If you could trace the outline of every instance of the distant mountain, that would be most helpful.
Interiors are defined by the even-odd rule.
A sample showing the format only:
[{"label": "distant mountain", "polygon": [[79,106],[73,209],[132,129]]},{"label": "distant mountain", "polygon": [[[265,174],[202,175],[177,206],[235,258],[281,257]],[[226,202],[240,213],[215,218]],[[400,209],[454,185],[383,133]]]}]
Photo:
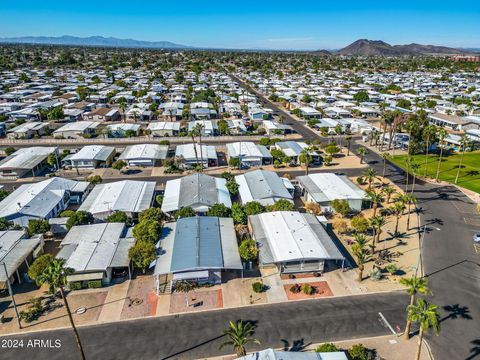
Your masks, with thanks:
[{"label": "distant mountain", "polygon": [[322,56],[329,56],[333,54],[329,51],[324,49],[320,50],[317,50],[313,52],[314,54]]},{"label": "distant mountain", "polygon": [[36,36],[15,37],[9,38],[0,38],[0,43],[34,44],[53,45],[89,46],[104,47],[144,48],[167,49],[176,49],[189,48],[189,46],[182,45],[167,41],[145,41],[130,39],[120,39],[112,37],[95,36],[87,37],[65,36],[56,37]]},{"label": "distant mountain", "polygon": [[472,51],[441,46],[427,45],[416,44],[414,43],[406,45],[395,45],[393,46],[383,41],[377,40],[360,39],[356,41],[344,48],[339,50],[337,53],[343,55],[349,55],[372,56],[378,55],[389,56],[414,55],[441,55],[460,54],[471,53]]}]

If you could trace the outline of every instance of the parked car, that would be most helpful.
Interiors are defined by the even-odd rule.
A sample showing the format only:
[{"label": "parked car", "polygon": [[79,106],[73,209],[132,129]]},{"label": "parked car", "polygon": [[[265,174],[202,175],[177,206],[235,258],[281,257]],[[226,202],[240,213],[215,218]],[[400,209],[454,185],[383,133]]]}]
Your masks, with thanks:
[{"label": "parked car", "polygon": [[480,243],[480,233],[477,233],[473,235],[473,241],[476,243]]}]

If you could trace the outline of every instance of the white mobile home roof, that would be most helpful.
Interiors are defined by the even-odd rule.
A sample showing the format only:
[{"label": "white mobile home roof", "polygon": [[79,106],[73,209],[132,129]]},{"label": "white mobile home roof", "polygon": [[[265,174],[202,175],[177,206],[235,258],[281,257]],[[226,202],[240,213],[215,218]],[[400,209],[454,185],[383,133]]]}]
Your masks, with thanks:
[{"label": "white mobile home roof", "polygon": [[147,128],[153,131],[168,130],[172,130],[179,131],[180,129],[180,123],[178,122],[150,122]]},{"label": "white mobile home roof", "polygon": [[48,155],[57,151],[58,147],[32,147],[28,148],[22,148],[18,150],[12,154],[1,161],[0,162],[0,169],[32,169],[47,159]]},{"label": "white mobile home roof", "polygon": [[277,212],[270,212],[252,216],[249,217],[255,239],[260,245],[260,261],[265,264],[307,260],[336,259],[343,259],[343,256],[319,221],[315,216],[310,214],[291,211],[281,211]]},{"label": "white mobile home roof", "polygon": [[241,157],[242,159],[251,158],[270,158],[272,157],[265,146],[256,144],[252,142],[236,142],[232,143],[226,144],[227,148],[228,156],[235,158]]},{"label": "white mobile home roof", "polygon": [[[197,149],[197,154],[200,161],[201,156],[203,161],[207,161],[209,159],[217,159],[217,155],[216,151],[215,146],[206,145],[202,144],[201,149],[199,144],[195,144],[195,148]],[[175,156],[180,156],[187,160],[194,160],[196,159],[195,155],[194,144],[183,144],[177,146]]]},{"label": "white mobile home roof", "polygon": [[78,122],[74,122],[68,123],[54,131],[54,135],[55,133],[70,132],[83,132],[87,129],[92,128],[90,129],[95,129],[100,124],[99,122],[89,121],[76,121]]},{"label": "white mobile home roof", "polygon": [[239,194],[243,204],[253,201],[257,201],[264,205],[271,205],[281,199],[286,199],[292,201],[293,197],[287,189],[287,185],[292,186],[288,179],[280,178],[275,172],[263,170],[255,170],[244,174],[235,176],[235,180],[239,186]]},{"label": "white mobile home roof", "polygon": [[116,211],[121,211],[133,213],[138,213],[149,208],[152,201],[155,189],[155,182],[126,180],[122,181],[96,185],[78,210],[87,211],[94,214],[110,213]]},{"label": "white mobile home roof", "polygon": [[127,146],[118,159],[125,160],[136,160],[138,159],[151,160],[149,159],[156,160],[166,159],[169,147],[168,145],[148,144],[139,144]]},{"label": "white mobile home roof", "polygon": [[313,197],[315,201],[320,202],[331,201],[335,199],[344,199],[348,200],[355,199],[364,199],[367,197],[365,192],[359,188],[345,176],[332,173],[316,173],[311,175],[297,177],[297,179],[305,188],[308,193]]},{"label": "white mobile home roof", "polygon": [[92,160],[105,161],[111,156],[114,151],[115,153],[115,149],[116,148],[102,145],[87,145],[89,146],[84,146],[81,150],[73,154],[68,157],[69,160]]}]

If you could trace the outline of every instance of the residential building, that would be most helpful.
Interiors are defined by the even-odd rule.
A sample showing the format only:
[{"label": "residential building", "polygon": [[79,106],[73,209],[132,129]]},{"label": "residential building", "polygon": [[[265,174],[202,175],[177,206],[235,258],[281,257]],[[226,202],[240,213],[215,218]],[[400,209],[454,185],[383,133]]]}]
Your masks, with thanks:
[{"label": "residential building", "polygon": [[122,123],[116,123],[118,124],[113,124],[107,125],[108,137],[120,138],[132,136],[138,136],[140,131],[141,126],[140,124]]},{"label": "residential building", "polygon": [[92,136],[96,134],[96,129],[100,123],[92,121],[79,121],[75,122],[67,123],[53,132],[54,137],[60,137],[68,139],[75,139],[82,138],[86,136]]},{"label": "residential building", "polygon": [[239,159],[241,165],[246,167],[267,165],[272,164],[273,159],[271,154],[265,146],[256,144],[252,142],[237,142],[233,143],[226,144],[227,148],[227,159],[229,160],[233,158]]},{"label": "residential building", "polygon": [[53,153],[58,160],[58,147],[31,147],[29,148],[21,148],[19,149],[9,156],[0,161],[0,179],[15,179],[26,176],[38,176],[47,166],[47,160],[49,155]]},{"label": "residential building", "polygon": [[155,137],[176,136],[179,135],[180,129],[180,123],[178,122],[152,122],[148,125],[147,129],[151,131],[151,136]]},{"label": "residential building", "polygon": [[202,164],[207,167],[218,166],[218,158],[215,146],[207,145],[202,144],[201,146],[198,144],[182,144],[177,146],[175,152],[175,156],[182,159],[187,167],[191,167],[198,163],[204,163]]},{"label": "residential building", "polygon": [[8,130],[7,137],[11,139],[29,139],[33,137],[39,137],[47,134],[49,130],[48,123],[38,122],[27,122]]},{"label": "residential building", "polygon": [[116,121],[120,120],[120,113],[117,109],[100,107],[101,108],[95,108],[91,111],[87,112],[82,115],[84,120],[97,121],[101,122],[110,121]]},{"label": "residential building", "polygon": [[303,151],[307,151],[311,158],[311,164],[317,165],[321,163],[322,156],[316,151],[308,151],[309,146],[305,142],[289,141],[285,141],[281,142],[277,142],[273,147],[280,150],[287,156],[291,158],[293,162],[298,163],[298,158],[302,153]]},{"label": "residential building", "polygon": [[236,359],[239,360],[350,360],[347,356],[344,351],[332,352],[317,352],[309,351],[311,352],[303,351],[280,351],[272,349],[268,349],[260,351],[251,353]]},{"label": "residential building", "polygon": [[75,153],[67,155],[66,157],[62,159],[62,166],[67,168],[86,169],[94,169],[100,167],[108,167],[113,161],[114,156],[115,158],[116,151],[114,147],[112,147],[101,145],[87,145]]},{"label": "residential building", "polygon": [[147,144],[138,144],[134,145],[127,146],[118,159],[124,161],[130,166],[135,166],[150,167],[160,165],[167,157],[169,149],[169,145]]}]

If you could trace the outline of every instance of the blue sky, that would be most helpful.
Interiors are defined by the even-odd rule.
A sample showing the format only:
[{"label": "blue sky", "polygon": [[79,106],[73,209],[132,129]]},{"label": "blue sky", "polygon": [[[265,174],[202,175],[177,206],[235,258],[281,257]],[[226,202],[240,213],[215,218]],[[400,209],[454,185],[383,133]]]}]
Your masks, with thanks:
[{"label": "blue sky", "polygon": [[97,35],[144,40],[164,40],[199,47],[262,49],[301,49],[340,48],[359,38],[380,39],[393,44],[418,43],[463,47],[480,47],[480,1],[411,0],[397,1],[326,1],[320,0],[272,1],[252,0],[234,1],[217,1],[161,0],[153,1],[133,0],[104,1],[100,0],[64,1],[43,0],[39,1],[18,0],[14,1],[0,1],[0,37],[9,37],[33,35],[54,36],[66,35],[85,36]]}]

